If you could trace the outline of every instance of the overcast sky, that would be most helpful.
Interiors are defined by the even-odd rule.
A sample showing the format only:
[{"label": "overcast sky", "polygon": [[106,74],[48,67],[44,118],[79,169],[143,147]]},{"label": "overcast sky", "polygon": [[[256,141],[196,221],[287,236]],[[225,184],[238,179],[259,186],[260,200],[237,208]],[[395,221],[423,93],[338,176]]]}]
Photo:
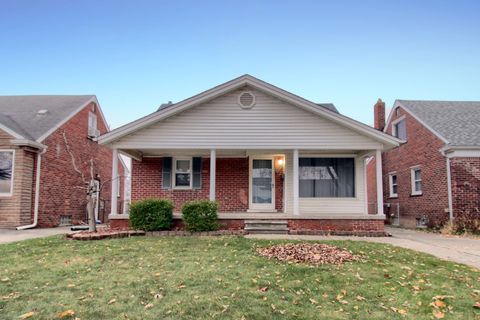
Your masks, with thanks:
[{"label": "overcast sky", "polygon": [[170,100],[176,102],[243,74],[247,73],[315,102],[332,102],[342,113],[368,124],[373,123],[372,106],[380,96],[391,106],[396,98],[409,99],[480,100],[480,5],[480,1],[248,1],[46,1],[0,0],[0,95],[33,94],[96,94],[112,129],[154,111],[162,103]]}]

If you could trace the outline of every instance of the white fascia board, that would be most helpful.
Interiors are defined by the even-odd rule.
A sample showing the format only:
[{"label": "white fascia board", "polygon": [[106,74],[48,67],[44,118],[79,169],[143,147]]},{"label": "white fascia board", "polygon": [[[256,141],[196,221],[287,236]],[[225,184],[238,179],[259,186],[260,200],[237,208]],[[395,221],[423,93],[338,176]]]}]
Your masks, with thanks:
[{"label": "white fascia board", "polygon": [[439,133],[427,124],[410,110],[409,108],[405,107],[402,103],[397,100],[394,103],[394,107],[392,108],[388,117],[387,120],[386,124],[383,131],[386,132],[388,128],[391,124],[391,120],[395,111],[398,107],[402,108],[421,124],[430,131],[441,140],[447,144],[450,142]]},{"label": "white fascia board", "polygon": [[41,150],[43,150],[47,148],[47,146],[45,145],[32,140],[24,139],[12,139],[14,140],[10,140],[10,142],[12,145],[19,146],[26,146]]},{"label": "white fascia board", "polygon": [[449,158],[462,157],[480,157],[480,146],[454,146],[446,145],[439,150],[441,154]]},{"label": "white fascia board", "polygon": [[327,110],[319,108],[316,104],[265,82],[248,75],[245,75],[201,93],[178,103],[164,110],[158,111],[125,125],[106,134],[98,138],[99,144],[108,144],[124,136],[158,121],[162,120],[185,110],[196,105],[206,102],[225,93],[247,85],[268,93],[282,100],[342,125],[376,140],[393,147],[400,145],[404,141],[377,130],[367,125],[337,113]]},{"label": "white fascia board", "polygon": [[19,134],[8,127],[2,124],[0,124],[0,129],[4,131],[10,135],[17,139],[25,139],[25,137]]}]

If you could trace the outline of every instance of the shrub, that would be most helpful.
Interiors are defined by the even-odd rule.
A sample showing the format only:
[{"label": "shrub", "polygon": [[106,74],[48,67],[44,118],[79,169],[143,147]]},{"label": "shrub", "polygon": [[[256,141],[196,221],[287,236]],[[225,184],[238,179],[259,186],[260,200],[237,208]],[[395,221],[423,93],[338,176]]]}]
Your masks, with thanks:
[{"label": "shrub", "polygon": [[217,209],[218,211],[218,203],[216,202],[204,200],[199,201],[194,201],[186,203],[182,208],[182,214],[183,220],[187,230],[192,232],[199,231],[211,231],[219,229]]},{"label": "shrub", "polygon": [[171,201],[163,199],[148,199],[132,203],[130,207],[130,223],[132,228],[147,231],[152,231],[167,230],[171,228],[173,219],[173,205]]},{"label": "shrub", "polygon": [[462,212],[451,222],[446,223],[442,229],[441,232],[445,234],[458,234],[456,235],[465,234],[473,234],[480,235],[480,213],[476,212]]}]

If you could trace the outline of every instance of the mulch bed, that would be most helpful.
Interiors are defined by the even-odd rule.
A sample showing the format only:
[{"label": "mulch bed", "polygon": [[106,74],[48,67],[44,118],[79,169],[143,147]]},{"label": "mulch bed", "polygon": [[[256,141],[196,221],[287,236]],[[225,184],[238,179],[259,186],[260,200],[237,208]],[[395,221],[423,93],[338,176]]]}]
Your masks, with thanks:
[{"label": "mulch bed", "polygon": [[333,246],[324,244],[304,243],[297,244],[288,244],[276,245],[264,248],[259,248],[256,250],[258,254],[269,259],[275,259],[286,262],[293,263],[304,263],[316,265],[331,264],[340,265],[346,262],[356,261],[360,260],[360,257],[354,255],[349,251]]},{"label": "mulch bed", "polygon": [[86,240],[84,241],[93,240],[98,240],[116,238],[120,238],[136,236],[144,236],[145,232],[143,231],[124,229],[97,228],[97,232],[83,231],[75,233],[71,233],[66,235],[67,239],[80,240]]}]

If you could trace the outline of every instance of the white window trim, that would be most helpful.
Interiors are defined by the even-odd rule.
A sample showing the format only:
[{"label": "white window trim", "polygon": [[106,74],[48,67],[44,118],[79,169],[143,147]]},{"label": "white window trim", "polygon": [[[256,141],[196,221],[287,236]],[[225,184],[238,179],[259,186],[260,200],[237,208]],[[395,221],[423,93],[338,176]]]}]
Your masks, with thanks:
[{"label": "white window trim", "polygon": [[[172,163],[172,180],[173,178],[172,185],[172,189],[176,189],[183,190],[193,189],[193,167],[192,169],[193,163],[193,158],[191,157],[174,157]],[[188,186],[176,186],[176,176],[177,170],[176,168],[177,160],[188,160],[190,164],[189,168],[190,180],[190,185]]]},{"label": "white window trim", "polygon": [[14,149],[0,149],[0,152],[11,152],[13,153],[12,158],[12,168],[11,185],[10,192],[8,193],[0,193],[0,197],[12,197],[13,195],[14,188],[15,174],[15,166],[16,150]]},{"label": "white window trim", "polygon": [[[398,196],[398,176],[396,172],[392,172],[388,174],[389,176],[389,197],[392,198],[397,198]],[[393,190],[393,176],[396,176],[397,178],[396,187],[397,185],[397,193],[394,193]]]},{"label": "white window trim", "polygon": [[415,190],[415,182],[420,181],[422,185],[422,189],[423,189],[422,176],[421,176],[420,180],[415,180],[415,172],[419,170],[420,170],[420,174],[422,174],[421,171],[421,167],[419,166],[415,166],[410,168],[411,176],[411,195],[422,195],[424,191],[420,190],[420,191]]},{"label": "white window trim", "polygon": [[[398,137],[397,136],[396,124],[397,124],[402,121],[405,120],[406,116],[407,115],[404,115],[396,119],[391,122],[392,134],[394,137]],[[408,135],[407,136],[408,138]]]}]

